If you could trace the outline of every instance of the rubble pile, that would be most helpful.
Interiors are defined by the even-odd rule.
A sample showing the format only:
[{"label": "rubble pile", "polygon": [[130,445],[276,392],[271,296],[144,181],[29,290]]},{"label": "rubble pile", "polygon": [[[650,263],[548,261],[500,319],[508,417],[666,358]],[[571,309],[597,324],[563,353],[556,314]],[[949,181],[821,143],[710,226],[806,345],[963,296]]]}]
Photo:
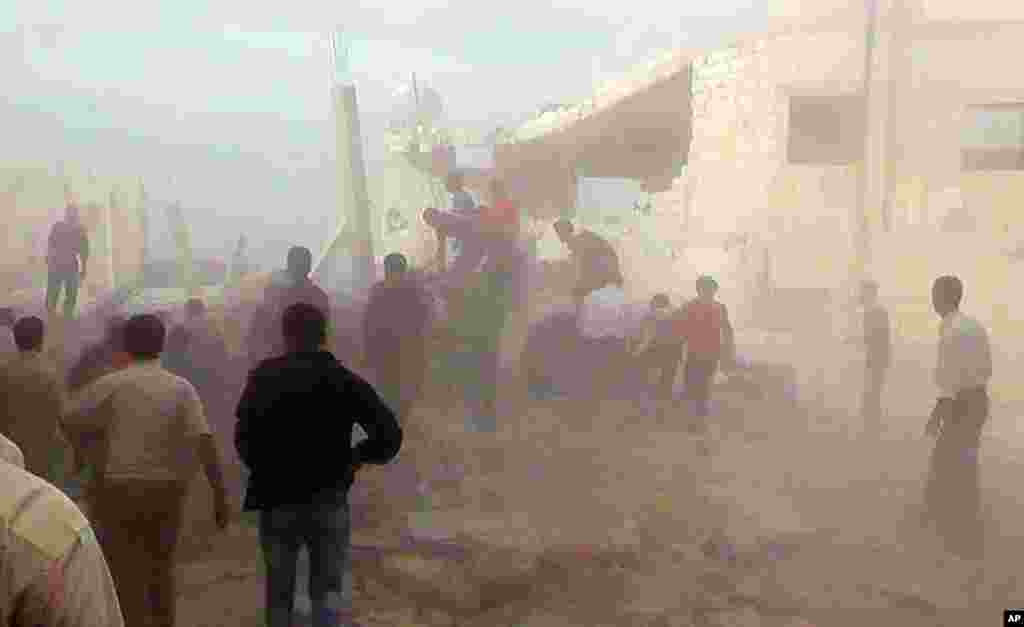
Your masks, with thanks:
[{"label": "rubble pile", "polygon": [[[406,426],[407,439],[398,460],[388,467],[364,469],[352,496],[355,609],[359,625],[462,626],[665,626],[732,625],[778,627],[844,626],[865,624],[952,625],[980,624],[1023,593],[1010,561],[984,567],[946,557],[922,529],[904,520],[919,488],[928,448],[921,441],[865,444],[821,426],[822,413],[835,424],[851,422],[848,416],[792,402],[793,369],[767,350],[739,377],[726,379],[715,390],[714,414],[706,429],[688,430],[695,422],[681,403],[662,415],[632,401],[607,401],[588,414],[573,400],[524,401],[514,412],[505,412],[497,434],[467,434],[455,399],[436,384]],[[196,580],[210,582],[209,590],[243,589],[255,617],[261,596],[256,539],[251,530],[247,546],[234,562],[206,557],[224,551],[224,542],[191,540],[211,572],[190,571],[187,597],[201,593]],[[206,486],[198,481],[192,519],[213,529]]]}]

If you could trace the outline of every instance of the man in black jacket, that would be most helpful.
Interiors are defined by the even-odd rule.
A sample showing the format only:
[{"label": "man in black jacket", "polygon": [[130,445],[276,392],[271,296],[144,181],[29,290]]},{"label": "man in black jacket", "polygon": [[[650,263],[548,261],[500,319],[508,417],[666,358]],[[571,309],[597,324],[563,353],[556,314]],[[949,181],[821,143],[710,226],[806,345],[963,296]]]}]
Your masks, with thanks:
[{"label": "man in black jacket", "polygon": [[[398,454],[403,436],[394,414],[369,384],[340,364],[331,353],[321,349],[326,339],[326,316],[316,307],[302,303],[286,308],[282,322],[287,354],[261,362],[250,374],[237,411],[236,445],[241,459],[251,472],[243,509],[260,511],[260,538],[266,566],[266,623],[268,627],[292,627],[297,558],[300,547],[306,545],[311,561],[310,593],[314,627],[348,623],[351,610],[343,596],[343,577],[348,567],[349,529],[348,492],[361,464],[386,464]],[[358,422],[369,438],[351,447],[353,427]]]}]

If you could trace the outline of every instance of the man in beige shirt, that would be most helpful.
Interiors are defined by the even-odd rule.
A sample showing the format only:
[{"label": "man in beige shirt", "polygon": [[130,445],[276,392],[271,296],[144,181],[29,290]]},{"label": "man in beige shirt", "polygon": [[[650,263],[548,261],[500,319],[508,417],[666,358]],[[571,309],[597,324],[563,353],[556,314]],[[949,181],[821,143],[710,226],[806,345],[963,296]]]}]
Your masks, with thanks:
[{"label": "man in beige shirt", "polygon": [[23,469],[21,462],[21,453],[13,442],[0,435],[0,529],[0,553],[3,557],[3,567],[0,571],[0,623],[6,627],[125,627],[116,591],[102,552],[86,519],[74,504],[52,485]]},{"label": "man in beige shirt", "polygon": [[37,316],[18,319],[14,326],[15,340],[19,353],[14,359],[0,367],[0,432],[12,440],[23,451],[27,470],[51,483],[59,484],[58,463],[67,448],[59,426],[64,400],[63,386],[55,367],[47,362],[42,353],[46,326]]},{"label": "man in beige shirt", "polygon": [[228,523],[228,506],[219,456],[198,395],[191,383],[162,369],[159,358],[164,346],[165,328],[159,317],[141,314],[130,319],[123,328],[124,348],[134,362],[124,369],[107,374],[81,391],[72,401],[64,421],[72,428],[106,431],[108,445],[106,458],[101,465],[102,476],[93,514],[100,527],[101,540],[119,589],[127,624],[174,627],[175,613],[174,557],[184,511],[187,486],[196,469],[197,454],[214,492],[216,522],[222,530]]}]

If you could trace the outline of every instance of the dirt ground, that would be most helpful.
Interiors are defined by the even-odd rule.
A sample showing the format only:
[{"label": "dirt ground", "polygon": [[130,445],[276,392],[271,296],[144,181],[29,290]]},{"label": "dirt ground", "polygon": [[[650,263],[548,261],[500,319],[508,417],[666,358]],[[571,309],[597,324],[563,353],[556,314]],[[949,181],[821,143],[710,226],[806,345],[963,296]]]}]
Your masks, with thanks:
[{"label": "dirt ground", "polygon": [[[446,535],[468,555],[437,555],[413,546],[372,557],[365,549],[354,557],[355,607],[358,625],[493,626],[691,626],[840,627],[848,625],[985,625],[1000,620],[1002,610],[1024,603],[1024,584],[1016,567],[1024,546],[1017,482],[1023,468],[1013,406],[996,406],[983,444],[982,475],[988,543],[985,560],[963,561],[946,554],[936,538],[916,521],[931,442],[920,435],[933,399],[929,365],[910,352],[894,368],[887,395],[888,414],[883,434],[863,434],[854,410],[859,384],[856,365],[841,354],[831,355],[832,375],[801,389],[802,407],[794,408],[778,400],[722,396],[706,433],[692,434],[685,408],[675,405],[660,417],[633,403],[603,403],[596,412],[568,400],[524,404],[505,417],[497,444],[461,434],[461,414],[425,403],[415,415],[420,434],[409,439],[409,455],[424,472],[446,460],[471,468],[457,479],[435,480],[431,504],[415,517],[423,535]],[[197,519],[180,576],[180,624],[192,627],[259,625],[262,603],[261,566],[254,528],[240,523],[219,535]],[[352,543],[364,547],[396,547],[403,510],[356,534]],[[374,469],[359,479],[373,484],[387,471]]]}]

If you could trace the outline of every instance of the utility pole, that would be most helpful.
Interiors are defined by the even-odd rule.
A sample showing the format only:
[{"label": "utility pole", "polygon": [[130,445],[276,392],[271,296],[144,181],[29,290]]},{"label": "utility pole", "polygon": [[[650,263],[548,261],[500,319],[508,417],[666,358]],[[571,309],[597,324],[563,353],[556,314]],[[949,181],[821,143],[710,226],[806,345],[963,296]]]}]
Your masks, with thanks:
[{"label": "utility pole", "polygon": [[866,0],[866,25],[864,43],[863,83],[862,87],[863,97],[862,113],[864,128],[863,150],[858,179],[858,191],[854,228],[856,233],[855,242],[854,279],[865,278],[871,261],[871,222],[868,217],[868,211],[872,201],[869,197],[874,179],[875,162],[874,109],[872,96],[873,90],[874,68],[878,21],[878,0]]}]

